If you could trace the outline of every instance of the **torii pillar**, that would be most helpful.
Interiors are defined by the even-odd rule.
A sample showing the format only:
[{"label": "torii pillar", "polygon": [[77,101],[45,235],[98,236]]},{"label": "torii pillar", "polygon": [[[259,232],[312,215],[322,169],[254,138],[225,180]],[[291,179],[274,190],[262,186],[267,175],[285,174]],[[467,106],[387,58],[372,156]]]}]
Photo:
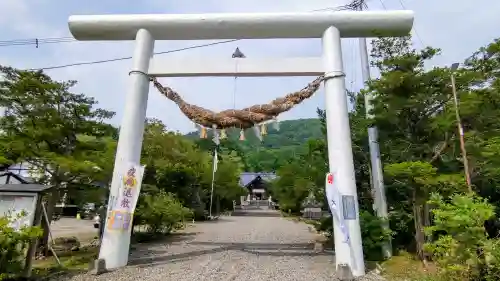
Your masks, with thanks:
[{"label": "torii pillar", "polygon": [[[121,126],[109,201],[111,207],[117,195],[120,180],[119,169],[121,163],[132,162],[139,163],[141,152],[149,86],[148,75],[177,77],[182,76],[234,76],[234,63],[241,63],[237,76],[309,76],[325,74],[325,83],[328,154],[330,172],[334,172],[339,193],[355,200],[350,205],[353,209],[348,211],[350,217],[344,216],[346,228],[349,232],[350,240],[345,243],[338,223],[334,221],[336,263],[337,269],[347,267],[354,277],[365,275],[359,220],[359,216],[345,83],[345,76],[342,59],[341,38],[351,38],[385,36],[403,36],[409,33],[413,24],[413,11],[343,11],[339,12],[211,14],[158,14],[126,15],[78,15],[69,17],[69,28],[74,37],[79,40],[135,40],[136,44],[133,57],[133,65],[130,73],[130,85]],[[152,61],[154,40],[265,39],[268,38],[322,38],[323,56],[319,58],[285,59],[259,61],[247,58],[243,60],[234,59],[230,62],[212,64],[199,62],[195,64],[191,63],[161,64],[156,58]],[[106,227],[99,257],[105,260],[107,269],[122,267],[127,265],[131,232],[121,233],[109,232]]]}]

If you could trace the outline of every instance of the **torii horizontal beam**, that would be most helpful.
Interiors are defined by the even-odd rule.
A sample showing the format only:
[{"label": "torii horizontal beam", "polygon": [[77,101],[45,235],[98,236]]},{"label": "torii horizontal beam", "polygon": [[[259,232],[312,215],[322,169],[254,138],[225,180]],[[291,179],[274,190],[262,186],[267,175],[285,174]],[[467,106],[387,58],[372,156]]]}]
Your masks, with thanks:
[{"label": "torii horizontal beam", "polygon": [[241,77],[273,77],[296,76],[319,76],[324,74],[325,70],[322,57],[269,58],[191,58],[175,58],[161,57],[163,58],[154,57],[150,63],[148,74],[157,77],[232,77],[236,76]]},{"label": "torii horizontal beam", "polygon": [[413,24],[413,11],[347,11],[292,13],[248,13],[230,14],[226,13],[212,14],[153,14],[119,15],[74,15],[69,17],[69,28],[73,36],[79,40],[134,40],[139,29],[147,29],[155,40],[200,40],[223,39],[255,39],[278,38],[321,38],[325,30],[331,26],[335,26],[340,32],[342,38],[353,37],[401,36],[409,34]]}]

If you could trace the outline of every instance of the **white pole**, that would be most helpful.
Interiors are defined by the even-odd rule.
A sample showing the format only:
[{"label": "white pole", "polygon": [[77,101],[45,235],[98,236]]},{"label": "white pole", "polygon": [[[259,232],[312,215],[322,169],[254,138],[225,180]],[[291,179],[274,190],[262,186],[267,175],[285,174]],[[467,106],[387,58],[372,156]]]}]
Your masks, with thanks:
[{"label": "white pole", "polygon": [[[458,130],[460,138],[460,144],[462,155],[463,160],[465,177],[469,192],[471,193],[473,192],[471,184],[471,180],[467,155],[465,144],[464,136],[464,132],[460,116],[459,109],[459,104],[457,95],[455,77],[454,73],[452,73],[451,76],[452,89],[454,101],[455,111],[455,115],[457,123]],[[452,65],[452,69],[453,71],[453,67]]]},{"label": "white pole", "polygon": [[[378,130],[376,126],[372,126],[368,128],[368,139],[369,143],[370,159],[372,170],[371,176],[372,178],[372,186],[374,197],[374,210],[378,216],[386,221],[383,226],[385,230],[389,230],[387,202],[383,177],[383,170],[380,155],[380,150],[378,140]],[[362,71],[362,78],[365,83],[370,80],[370,69],[368,57],[366,38],[360,38],[359,41],[360,52]],[[365,96],[365,100],[366,118],[369,119],[374,118],[370,111],[374,108],[372,102],[373,96],[369,91]],[[390,239],[389,242],[382,245],[382,253],[385,258],[390,258],[392,255],[392,247]]]},{"label": "white pole", "polygon": [[[129,74],[130,78],[130,89],[126,98],[124,114],[121,125],[113,175],[108,204],[108,216],[115,203],[115,199],[118,195],[121,179],[121,171],[123,164],[129,162],[136,163],[140,163],[140,159],[143,139],[144,126],[146,114],[149,86],[149,78],[147,74],[150,60],[153,54],[154,44],[154,39],[148,30],[144,29],[139,29],[136,35],[136,43],[133,58],[133,65],[132,70]],[[131,228],[127,231],[108,231],[108,219],[106,223],[99,255],[99,259],[104,259],[106,263],[106,268],[111,269],[126,266],[128,261]]]},{"label": "white pole", "polygon": [[329,166],[330,172],[335,173],[339,193],[342,197],[353,199],[353,208],[350,212],[355,214],[353,219],[346,218],[341,214],[349,234],[350,240],[345,244],[340,227],[334,220],[334,228],[336,263],[337,271],[347,266],[354,277],[363,276],[365,272],[359,220],[359,216],[358,205],[350,130],[345,83],[345,75],[343,69],[342,55],[340,33],[338,29],[332,26],[327,29],[324,33],[322,42],[323,46],[323,55],[325,71],[325,80],[324,84],[326,100],[326,105],[327,135]]},{"label": "white pole", "polygon": [[210,219],[212,216],[212,210],[213,200],[214,186],[216,167],[217,163],[216,162],[218,161],[217,156],[217,145],[216,148],[214,150],[213,163],[212,172],[211,189],[210,198],[209,215]]}]

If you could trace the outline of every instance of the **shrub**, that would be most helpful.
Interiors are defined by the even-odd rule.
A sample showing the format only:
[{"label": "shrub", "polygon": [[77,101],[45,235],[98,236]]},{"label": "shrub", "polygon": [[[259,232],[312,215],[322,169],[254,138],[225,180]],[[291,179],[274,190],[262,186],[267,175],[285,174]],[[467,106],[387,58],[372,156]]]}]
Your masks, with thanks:
[{"label": "shrub", "polygon": [[42,233],[43,233],[40,227],[28,227],[24,226],[17,230],[12,227],[12,223],[17,220],[22,219],[27,213],[22,213],[14,216],[10,214],[6,216],[0,217],[0,280],[2,280],[14,277],[21,273],[23,268],[25,253],[32,239],[41,237]]},{"label": "shrub", "polygon": [[439,275],[442,280],[499,280],[500,266],[500,239],[488,239],[484,226],[484,222],[494,216],[494,206],[488,203],[485,199],[472,195],[465,195],[457,194],[446,200],[439,195],[433,194],[429,203],[436,207],[431,211],[434,216],[433,226],[425,228],[427,235],[434,236],[433,241],[426,244],[425,250],[431,254],[433,260],[438,264]]},{"label": "shrub", "polygon": [[136,224],[139,224],[147,226],[147,232],[154,234],[168,234],[173,230],[182,227],[183,223],[192,216],[192,211],[188,208],[184,207],[182,204],[173,194],[162,191],[155,194],[146,194],[139,203],[134,218],[136,220]]},{"label": "shrub", "polygon": [[321,232],[325,232],[330,236],[334,235],[333,234],[333,221],[331,215],[330,216],[322,217],[319,222],[320,223],[315,225],[316,230]]},{"label": "shrub", "polygon": [[365,210],[361,210],[360,215],[361,237],[362,235],[363,250],[365,258],[372,261],[382,260],[384,258],[382,252],[382,246],[390,240],[392,235],[392,231],[384,229],[384,220],[373,214]]},{"label": "shrub", "polygon": [[[383,227],[383,221],[369,212],[361,209],[360,216],[360,222],[363,245],[363,250],[366,260],[379,260],[383,258],[382,253],[382,245],[388,241],[391,237],[392,232],[387,232]],[[315,227],[317,231],[322,231],[327,233],[333,237],[333,221],[331,216],[321,218],[319,225],[318,223]]]}]

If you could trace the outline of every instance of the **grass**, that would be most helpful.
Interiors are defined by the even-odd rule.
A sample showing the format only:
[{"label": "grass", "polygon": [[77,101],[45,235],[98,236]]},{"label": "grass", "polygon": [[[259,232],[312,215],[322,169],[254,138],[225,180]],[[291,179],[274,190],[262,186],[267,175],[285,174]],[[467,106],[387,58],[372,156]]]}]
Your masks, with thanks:
[{"label": "grass", "polygon": [[[428,263],[427,267],[418,259],[412,254],[405,252],[400,252],[389,260],[382,262],[381,264],[383,276],[388,280],[395,281],[436,281],[436,270],[432,263]],[[295,222],[302,222],[316,227],[320,222],[316,220],[312,220],[284,212],[282,212],[284,217]],[[333,239],[327,239],[323,244],[324,249],[334,250],[334,246]],[[374,269],[378,267],[379,262],[366,261],[366,265],[368,269]]]},{"label": "grass", "polygon": [[61,263],[60,267],[54,257],[48,257],[42,260],[35,260],[33,266],[33,275],[41,277],[45,277],[52,274],[61,273],[71,274],[72,273],[79,273],[88,270],[90,263],[97,258],[98,254],[99,248],[94,246],[90,246],[86,247],[82,247],[79,251],[74,251],[70,252],[62,253],[58,255]]},{"label": "grass", "polygon": [[426,268],[423,263],[414,256],[406,252],[401,252],[394,256],[392,258],[382,263],[383,275],[387,280],[402,281],[408,280],[409,281],[413,281],[436,280],[432,277],[435,273],[435,269],[430,263]]},{"label": "grass", "polygon": [[[406,252],[400,252],[389,260],[381,262],[382,274],[387,280],[396,281],[436,281],[435,275],[436,271],[434,266],[429,262],[426,268],[424,264],[413,255]],[[281,212],[284,217],[295,222],[303,222],[315,227],[321,222],[309,219],[285,212]],[[333,239],[327,239],[323,244],[324,249],[334,250],[334,246]],[[366,265],[368,269],[375,269],[380,262],[373,261],[366,261]]]},{"label": "grass", "polygon": [[[68,235],[68,236],[75,237],[84,245],[87,244],[96,239],[98,239],[98,234],[95,232],[89,232],[87,233],[83,232],[85,233],[80,233],[72,235]],[[66,236],[58,236],[53,238],[64,237],[68,237]]]},{"label": "grass", "polygon": [[[98,256],[99,250],[99,246],[93,246],[89,245],[81,247],[79,251],[71,251],[59,253],[57,254],[61,264],[60,266],[54,256],[51,256],[41,260],[35,260],[33,264],[33,277],[43,278],[58,274],[70,274],[68,275],[77,274],[89,270],[89,266]],[[132,244],[144,242],[153,242],[157,240],[163,240],[167,237],[171,236],[174,233],[162,234],[150,234],[140,230],[135,230],[132,241]],[[87,242],[91,240],[91,235],[86,235],[85,237],[79,236]],[[181,228],[179,225],[180,229],[185,228],[184,224]]]}]

